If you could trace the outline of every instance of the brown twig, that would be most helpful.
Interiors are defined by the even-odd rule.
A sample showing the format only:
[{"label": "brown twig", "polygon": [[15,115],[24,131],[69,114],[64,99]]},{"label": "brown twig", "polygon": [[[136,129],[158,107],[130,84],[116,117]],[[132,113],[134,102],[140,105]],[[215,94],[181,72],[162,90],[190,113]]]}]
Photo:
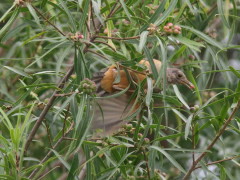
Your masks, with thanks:
[{"label": "brown twig", "polygon": [[109,39],[118,40],[125,40],[136,39],[140,38],[140,36],[126,37],[121,38],[117,37],[113,37],[103,36],[94,36],[97,38]]},{"label": "brown twig", "polygon": [[95,34],[97,31],[97,30],[94,20],[93,10],[92,5],[92,1],[90,1],[90,2],[91,16],[93,28],[94,28]]},{"label": "brown twig", "polygon": [[203,152],[194,162],[191,167],[183,178],[183,180],[188,180],[191,174],[195,169],[195,168],[199,162],[203,159],[209,150],[212,148],[219,138],[223,133],[231,121],[238,109],[239,109],[240,105],[240,100],[239,100],[236,106],[233,110],[231,114],[227,120],[224,124],[222,128],[219,131],[215,137],[212,141],[208,146],[206,149],[207,150]]},{"label": "brown twig", "polygon": [[139,74],[146,75],[147,75],[149,74],[145,72],[141,72],[128,67],[120,64],[118,64],[118,66],[128,69],[131,71],[135,72]]},{"label": "brown twig", "polygon": [[61,35],[65,36],[65,34],[57,27],[46,18],[36,7],[32,5],[32,6],[37,13],[48,23],[58,31]]},{"label": "brown twig", "polygon": [[[236,155],[238,156],[235,156],[228,158],[220,160],[205,164],[205,166],[208,166],[217,164],[222,162],[231,160],[237,158],[239,158],[240,156],[240,155]],[[195,167],[194,171],[195,170],[202,167],[203,166],[199,166]]]}]

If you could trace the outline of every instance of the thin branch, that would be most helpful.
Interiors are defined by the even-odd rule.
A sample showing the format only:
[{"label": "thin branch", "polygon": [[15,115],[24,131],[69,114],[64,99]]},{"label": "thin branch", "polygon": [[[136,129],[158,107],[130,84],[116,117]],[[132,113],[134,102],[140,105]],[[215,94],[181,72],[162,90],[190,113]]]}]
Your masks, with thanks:
[{"label": "thin branch", "polygon": [[87,35],[87,39],[89,40],[91,36],[91,26],[90,28],[91,24],[90,22],[91,20],[91,4],[89,4],[88,14],[88,18],[86,24],[88,31]]},{"label": "thin branch", "polygon": [[191,174],[195,169],[195,168],[199,162],[203,159],[209,150],[212,148],[219,138],[223,133],[229,124],[236,113],[240,106],[240,100],[239,100],[236,106],[233,110],[231,114],[227,120],[224,124],[222,128],[219,131],[215,137],[212,141],[208,146],[204,152],[200,155],[192,165],[191,167],[186,174],[183,179],[184,180],[188,180]]},{"label": "thin branch", "polygon": [[146,164],[147,170],[148,179],[150,180],[151,178],[150,174],[150,170],[148,161],[145,150],[144,149],[143,153]]},{"label": "thin branch", "polygon": [[93,10],[92,5],[92,1],[90,1],[91,17],[92,23],[95,33],[97,32],[97,30],[94,20]]},{"label": "thin branch", "polygon": [[[195,148],[195,127],[193,124],[192,129],[192,147],[194,151]],[[193,150],[192,155],[192,160],[193,162],[192,163],[196,162],[195,161],[195,153]]]},{"label": "thin branch", "polygon": [[[222,162],[227,161],[238,158],[240,157],[240,155],[236,155],[238,156],[235,156],[228,158],[216,161],[206,164],[204,165],[207,166],[214,165]],[[199,166],[195,167],[194,171],[195,170],[202,167],[203,166]]]},{"label": "thin branch", "polygon": [[57,27],[46,18],[36,7],[32,5],[32,6],[37,13],[49,24],[53,27],[61,34],[64,36],[66,35]]},{"label": "thin branch", "polygon": [[128,67],[120,64],[118,64],[118,66],[128,69],[139,74],[145,75],[149,75],[145,72],[141,72]]},{"label": "thin branch", "polygon": [[113,37],[103,36],[94,36],[97,38],[109,39],[118,40],[126,40],[135,39],[139,39],[140,37],[140,36],[126,37],[121,38],[117,37]]}]

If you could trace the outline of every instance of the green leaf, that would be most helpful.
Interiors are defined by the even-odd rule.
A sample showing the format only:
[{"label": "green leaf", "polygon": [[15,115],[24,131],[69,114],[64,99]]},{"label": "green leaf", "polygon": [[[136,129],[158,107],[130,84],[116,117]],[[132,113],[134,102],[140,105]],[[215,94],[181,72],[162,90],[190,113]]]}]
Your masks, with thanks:
[{"label": "green leaf", "polygon": [[73,16],[70,9],[66,6],[66,2],[62,0],[57,0],[59,1],[61,6],[62,6],[65,13],[67,14],[69,21],[68,21],[72,28],[75,33],[77,31],[76,24],[74,20]]},{"label": "green leaf", "polygon": [[226,16],[225,17],[224,9],[223,9],[225,6],[226,4],[227,6],[227,2],[224,6],[223,4],[223,0],[217,0],[218,11],[222,20],[223,24],[229,29],[230,29],[230,26]]},{"label": "green leaf", "polygon": [[175,85],[173,85],[174,91],[179,100],[181,101],[186,108],[190,109],[190,108],[184,99],[179,90],[177,86]]},{"label": "green leaf", "polygon": [[187,123],[187,118],[181,113],[177,110],[172,108],[172,111],[176,114],[186,123]]},{"label": "green leaf", "polygon": [[4,13],[0,19],[0,23],[1,22],[10,14],[10,12],[16,5],[14,2],[11,7]]},{"label": "green leaf", "polygon": [[140,53],[141,52],[147,41],[147,37],[149,33],[148,31],[143,31],[140,35],[139,49]]},{"label": "green leaf", "polygon": [[153,81],[152,83],[153,80],[151,78],[147,77],[147,89],[146,102],[146,106],[149,107],[150,107],[150,104],[152,99],[153,85]]},{"label": "green leaf", "polygon": [[157,80],[158,76],[158,73],[156,67],[154,63],[153,58],[149,50],[145,45],[144,47],[144,52],[147,58],[147,59],[149,62],[151,66],[152,71],[154,79]]},{"label": "green leaf", "polygon": [[60,154],[55,150],[54,149],[50,149],[60,161],[65,167],[69,172],[70,170],[70,166],[68,162],[64,160]]},{"label": "green leaf", "polygon": [[27,69],[29,68],[36,63],[41,62],[42,57],[43,58],[57,48],[66,43],[68,43],[68,41],[64,40],[59,42],[56,44],[56,45],[46,52],[41,56],[40,57],[36,57],[36,60],[34,61],[29,65],[24,69]]},{"label": "green leaf", "polygon": [[67,180],[73,180],[76,176],[77,170],[79,166],[79,163],[78,154],[77,152],[74,156],[71,166],[70,170],[68,174]]},{"label": "green leaf", "polygon": [[130,14],[126,5],[124,1],[125,0],[120,0],[120,2],[124,10],[130,21],[132,21],[131,14]]},{"label": "green leaf", "polygon": [[177,37],[172,36],[168,38],[173,39],[176,41],[178,41],[183,44],[189,47],[189,48],[200,52],[200,48],[205,46],[201,43],[194,41],[191,40],[187,38],[180,36],[175,36]]},{"label": "green leaf", "polygon": [[219,48],[220,49],[224,48],[222,47],[224,46],[215,40],[211,38],[205,34],[191,27],[181,25],[181,27],[191,31],[192,32],[202,39],[209,43],[210,44]]},{"label": "green leaf", "polygon": [[19,12],[19,8],[16,8],[13,13],[11,17],[5,25],[1,28],[0,33],[0,39],[4,33],[9,30],[10,27],[15,20],[18,16]]},{"label": "green leaf", "polygon": [[161,141],[169,139],[173,139],[184,135],[184,133],[179,133],[175,134],[162,137],[156,138],[151,142],[160,141]]},{"label": "green leaf", "polygon": [[39,26],[40,28],[41,26],[40,21],[38,16],[35,10],[32,6],[31,3],[27,2],[26,1],[26,5],[29,11],[33,17],[35,21]]},{"label": "green leaf", "polygon": [[41,36],[46,33],[48,32],[44,31],[42,32],[41,32],[35,35],[24,41],[22,45],[25,45],[30,42],[34,39],[35,39]]},{"label": "green leaf", "polygon": [[235,69],[231,66],[229,66],[229,68],[239,79],[240,77],[240,73],[237,71],[240,71]]},{"label": "green leaf", "polygon": [[168,9],[164,11],[164,12],[161,17],[157,19],[154,23],[154,24],[158,26],[163,22],[164,22],[165,19],[169,17],[170,14],[174,9],[178,1],[179,0],[171,0],[169,5]]},{"label": "green leaf", "polygon": [[23,71],[20,70],[12,67],[6,66],[4,66],[5,68],[14,72],[15,73],[28,78],[32,78],[32,77]]},{"label": "green leaf", "polygon": [[[5,120],[4,123],[10,132],[11,129],[13,129],[12,123],[11,122],[7,115],[2,109],[0,106],[0,113],[2,114],[3,118],[3,120]],[[2,120],[2,117],[0,117],[1,118]]]},{"label": "green leaf", "polygon": [[140,31],[141,32],[147,29],[150,23],[154,23],[161,15],[161,14],[164,10],[164,8],[166,4],[167,0],[163,0],[160,5],[154,13],[150,18],[148,21],[148,23],[143,26]]},{"label": "green leaf", "polygon": [[170,56],[169,60],[171,63],[175,63],[173,62],[177,61],[177,59],[181,56],[182,56],[185,51],[187,47],[187,46],[184,45],[182,46],[176,51],[174,51],[174,53]]},{"label": "green leaf", "polygon": [[177,169],[186,174],[186,172],[180,164],[176,161],[174,157],[173,157],[165,151],[159,147],[155,146],[151,146],[148,148],[153,149],[154,149],[158,151],[166,157]]},{"label": "green leaf", "polygon": [[[79,31],[82,32],[83,32],[83,28],[87,26],[84,26],[84,24],[85,24],[89,9],[89,4],[90,0],[86,0],[84,4],[83,12],[81,18],[79,22],[79,27],[80,27]],[[92,1],[93,3],[95,2],[93,1]]]},{"label": "green leaf", "polygon": [[193,115],[192,113],[188,118],[187,121],[185,129],[185,140],[187,140],[190,130],[191,126],[191,122],[192,122],[194,116]]}]

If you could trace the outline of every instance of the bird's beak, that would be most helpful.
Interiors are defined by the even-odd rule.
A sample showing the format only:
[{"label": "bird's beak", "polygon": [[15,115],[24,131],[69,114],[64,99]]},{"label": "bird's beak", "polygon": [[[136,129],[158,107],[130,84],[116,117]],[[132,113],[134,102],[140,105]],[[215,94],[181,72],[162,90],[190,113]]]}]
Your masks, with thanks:
[{"label": "bird's beak", "polygon": [[194,89],[195,87],[190,81],[186,79],[187,80],[181,80],[181,82],[180,83],[186,86],[190,89]]}]

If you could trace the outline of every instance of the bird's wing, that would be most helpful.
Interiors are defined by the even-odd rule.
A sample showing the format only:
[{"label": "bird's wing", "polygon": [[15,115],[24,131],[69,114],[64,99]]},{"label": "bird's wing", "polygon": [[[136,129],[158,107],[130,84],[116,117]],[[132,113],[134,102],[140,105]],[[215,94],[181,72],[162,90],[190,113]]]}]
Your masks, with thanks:
[{"label": "bird's wing", "polygon": [[136,113],[136,109],[132,110],[132,102],[129,103],[130,97],[131,95],[126,94],[122,94],[118,96],[111,98],[103,98],[110,95],[114,95],[111,92],[111,94],[107,92],[102,89],[101,84],[101,80],[103,79],[105,71],[100,71],[102,72],[95,73],[92,79],[96,84],[97,86],[97,96],[99,97],[103,97],[100,99],[96,99],[96,102],[94,110],[94,117],[92,123],[92,130],[96,130],[99,129],[103,131],[102,133],[97,133],[104,136],[109,135],[115,132],[124,124],[128,122],[127,119],[126,121],[127,116],[132,115],[135,111]]}]

